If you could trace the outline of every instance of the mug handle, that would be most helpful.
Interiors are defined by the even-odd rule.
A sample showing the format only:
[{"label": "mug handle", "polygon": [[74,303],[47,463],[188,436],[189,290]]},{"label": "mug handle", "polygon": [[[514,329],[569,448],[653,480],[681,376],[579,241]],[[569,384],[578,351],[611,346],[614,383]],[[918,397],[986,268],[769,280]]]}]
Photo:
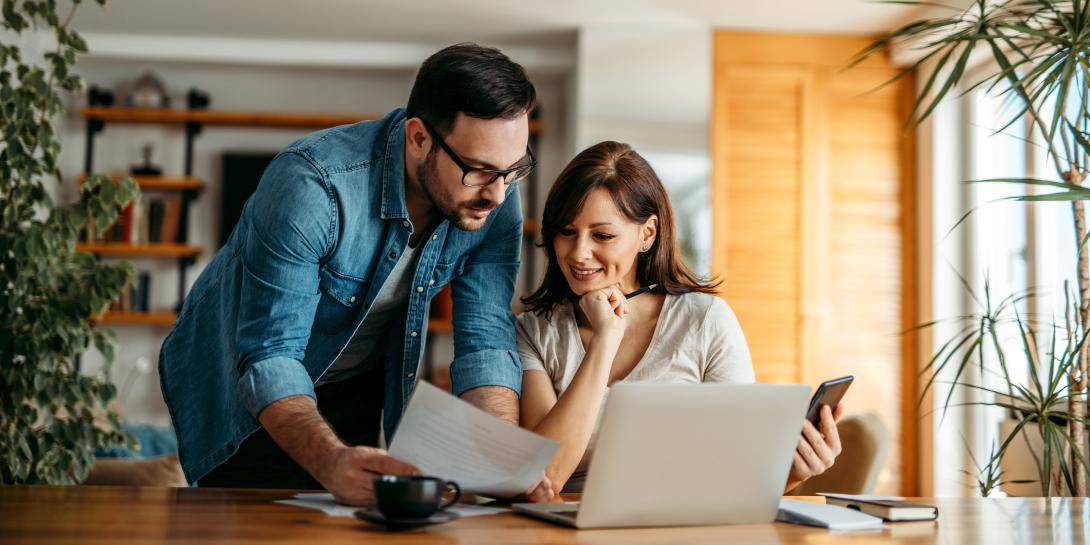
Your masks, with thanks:
[{"label": "mug handle", "polygon": [[444,481],[444,487],[448,487],[452,488],[453,493],[453,497],[439,507],[439,510],[444,510],[452,506],[459,500],[461,495],[461,491],[459,486],[456,482],[450,481]]}]

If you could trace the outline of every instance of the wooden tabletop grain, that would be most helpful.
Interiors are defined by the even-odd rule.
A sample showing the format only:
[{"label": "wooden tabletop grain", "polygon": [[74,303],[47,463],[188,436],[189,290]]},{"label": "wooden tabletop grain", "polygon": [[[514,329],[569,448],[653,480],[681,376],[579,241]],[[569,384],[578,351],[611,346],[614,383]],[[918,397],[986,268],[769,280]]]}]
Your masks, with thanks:
[{"label": "wooden tabletop grain", "polygon": [[290,498],[296,490],[240,490],[179,488],[0,486],[0,544],[45,544],[78,543],[119,545],[133,543],[261,544],[266,543],[333,545],[367,543],[503,544],[518,543],[605,545],[609,544],[648,545],[664,543],[827,544],[836,543],[989,544],[1085,543],[1090,530],[1090,512],[1086,498],[1044,499],[1040,498],[994,499],[918,498],[922,502],[939,506],[940,518],[937,522],[897,523],[882,531],[842,533],[781,523],[729,526],[601,530],[573,530],[514,514],[471,517],[410,532],[388,532],[352,518],[326,516],[323,512],[274,503],[274,500]]}]

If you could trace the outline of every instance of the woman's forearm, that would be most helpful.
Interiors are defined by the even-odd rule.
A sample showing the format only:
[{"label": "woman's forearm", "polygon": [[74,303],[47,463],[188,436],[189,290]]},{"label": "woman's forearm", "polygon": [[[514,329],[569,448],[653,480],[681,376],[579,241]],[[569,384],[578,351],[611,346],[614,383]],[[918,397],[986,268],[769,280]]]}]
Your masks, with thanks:
[{"label": "woman's forearm", "polygon": [[557,441],[560,447],[545,471],[558,494],[584,456],[595,427],[608,384],[611,367],[623,335],[606,334],[592,337],[585,356],[571,383],[544,418],[534,427],[533,431]]}]

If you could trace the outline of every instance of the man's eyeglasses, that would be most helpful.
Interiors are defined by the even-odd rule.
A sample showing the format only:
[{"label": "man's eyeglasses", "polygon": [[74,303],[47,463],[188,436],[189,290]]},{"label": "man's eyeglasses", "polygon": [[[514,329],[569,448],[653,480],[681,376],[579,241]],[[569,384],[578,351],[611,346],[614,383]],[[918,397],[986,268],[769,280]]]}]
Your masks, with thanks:
[{"label": "man's eyeglasses", "polygon": [[527,154],[519,164],[511,168],[500,170],[472,167],[468,166],[462,158],[448,146],[440,135],[428,122],[421,118],[422,123],[431,136],[462,171],[461,183],[467,187],[482,187],[490,185],[498,179],[502,179],[505,186],[526,178],[536,165],[536,159],[531,149],[527,146]]}]

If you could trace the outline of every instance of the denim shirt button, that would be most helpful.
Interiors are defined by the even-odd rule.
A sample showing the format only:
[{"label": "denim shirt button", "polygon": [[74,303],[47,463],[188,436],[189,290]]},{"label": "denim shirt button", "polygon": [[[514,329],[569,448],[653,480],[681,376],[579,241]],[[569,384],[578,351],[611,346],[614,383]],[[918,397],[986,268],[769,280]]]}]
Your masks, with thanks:
[{"label": "denim shirt button", "polygon": [[351,296],[349,301],[351,302],[349,303],[354,303],[357,301],[357,297],[355,296]]},{"label": "denim shirt button", "polygon": [[416,337],[418,336],[418,332],[416,331],[412,331],[410,334],[411,337]]},{"label": "denim shirt button", "polygon": [[437,240],[438,236],[433,234],[433,237],[432,235],[431,240]]},{"label": "denim shirt button", "polygon": [[422,286],[417,286],[416,289],[417,292],[419,293],[424,291],[424,287]]},{"label": "denim shirt button", "polygon": [[430,279],[428,282],[429,287],[430,286],[435,284],[435,280],[434,279]]},{"label": "denim shirt button", "polygon": [[414,377],[415,373],[411,372],[407,374],[406,377],[410,379]]},{"label": "denim shirt button", "polygon": [[402,225],[404,226],[402,227],[408,228],[410,224],[409,223],[408,221],[403,221]]},{"label": "denim shirt button", "polygon": [[391,251],[389,254],[389,258],[392,259],[396,259],[397,255],[397,252],[395,251]]}]

